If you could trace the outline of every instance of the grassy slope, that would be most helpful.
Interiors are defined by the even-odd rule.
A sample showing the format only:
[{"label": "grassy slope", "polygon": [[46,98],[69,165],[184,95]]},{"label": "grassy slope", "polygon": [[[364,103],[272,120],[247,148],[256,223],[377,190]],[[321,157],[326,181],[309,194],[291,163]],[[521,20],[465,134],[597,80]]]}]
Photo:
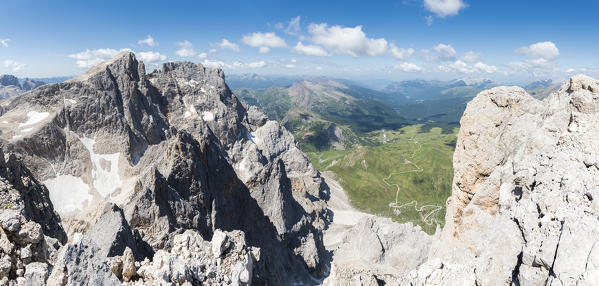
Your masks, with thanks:
[{"label": "grassy slope", "polygon": [[[328,170],[334,172],[348,194],[353,205],[357,208],[367,212],[390,217],[399,222],[410,222],[421,226],[429,233],[433,233],[437,223],[443,225],[445,213],[445,202],[451,192],[451,183],[453,174],[452,163],[452,157],[457,129],[450,134],[443,134],[440,128],[432,128],[429,132],[421,133],[421,125],[405,127],[398,131],[378,131],[370,133],[368,139],[377,145],[369,146],[358,146],[348,150],[340,151],[310,152],[308,154],[313,164],[320,170]],[[389,204],[396,201],[397,188],[392,184],[398,184],[401,188],[398,197],[399,205],[416,201],[419,209],[424,205],[430,205],[417,212],[414,205],[408,205],[400,209],[401,213],[394,214]],[[433,212],[425,224],[422,218]],[[384,133],[387,137],[387,143],[382,145]]]}]

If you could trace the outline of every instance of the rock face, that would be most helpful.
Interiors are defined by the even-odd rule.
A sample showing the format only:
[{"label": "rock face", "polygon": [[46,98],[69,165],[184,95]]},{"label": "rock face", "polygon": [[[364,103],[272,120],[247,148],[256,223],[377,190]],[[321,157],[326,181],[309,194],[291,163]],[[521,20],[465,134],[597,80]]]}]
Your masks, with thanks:
[{"label": "rock face", "polygon": [[595,284],[599,278],[599,253],[595,247],[599,231],[599,205],[595,200],[599,194],[598,160],[599,156],[599,81],[585,76],[575,76],[544,101],[535,100],[523,90],[515,87],[501,87],[482,92],[469,104],[463,116],[454,156],[454,178],[452,195],[447,204],[446,226],[430,255],[452,263],[463,264],[474,271],[478,285],[520,284],[525,285],[584,285]]},{"label": "rock face", "polygon": [[[64,228],[71,242],[63,246],[56,261],[47,261],[54,267],[48,279],[51,283],[75,285],[84,281],[101,281],[106,284],[122,281],[169,281],[177,283],[198,281],[206,264],[179,262],[173,251],[180,243],[177,236],[191,231],[194,241],[218,241],[221,261],[228,260],[233,272],[225,274],[229,284],[260,283],[275,285],[310,282],[325,272],[327,262],[321,234],[329,220],[326,205],[328,189],[305,155],[298,149],[290,133],[255,108],[243,106],[225,84],[223,70],[206,68],[194,63],[166,63],[159,71],[146,75],[144,65],[127,52],[99,65],[79,77],[63,83],[42,86],[21,96],[5,100],[0,121],[0,145],[11,154],[18,154],[40,186],[35,194],[46,192],[53,205],[47,211],[42,208],[38,212],[58,211],[62,222],[55,230],[53,216],[42,217],[51,222],[44,226],[44,234],[52,236]],[[243,245],[232,259],[227,260],[227,244],[236,244],[235,239],[222,239],[223,232],[230,238],[233,231],[243,231]],[[91,268],[103,270],[97,277],[85,273]],[[148,259],[146,268],[136,266],[135,260]],[[164,263],[172,263],[184,268],[163,269]],[[175,275],[165,280],[156,271]],[[259,249],[260,257],[249,255],[252,249]],[[90,258],[87,264],[76,265],[78,260]],[[66,243],[64,231],[58,237],[62,243]],[[35,197],[27,200],[25,204],[35,204]],[[31,216],[34,221],[38,214],[34,212]],[[118,262],[116,257],[126,256]]]}]

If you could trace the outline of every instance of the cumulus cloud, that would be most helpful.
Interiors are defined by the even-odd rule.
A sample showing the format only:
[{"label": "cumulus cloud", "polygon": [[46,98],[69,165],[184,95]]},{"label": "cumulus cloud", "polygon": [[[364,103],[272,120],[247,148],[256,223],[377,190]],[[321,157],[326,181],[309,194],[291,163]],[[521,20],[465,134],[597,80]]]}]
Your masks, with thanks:
[{"label": "cumulus cloud", "polygon": [[2,45],[4,47],[8,47],[8,42],[11,40],[8,38],[4,39],[0,39],[0,45]]},{"label": "cumulus cloud", "polygon": [[90,50],[88,49],[82,52],[68,55],[69,59],[70,58],[76,59],[76,63],[78,67],[85,68],[89,68],[94,66],[106,60],[110,59],[114,57],[119,53],[123,51],[131,51],[128,49],[122,49],[118,50],[107,48],[105,49],[100,49]]},{"label": "cumulus cloud", "polygon": [[439,57],[439,59],[444,60],[452,60],[456,57],[456,52],[454,48],[450,45],[442,44],[443,43],[439,44],[433,48],[437,53]]},{"label": "cumulus cloud", "polygon": [[417,65],[412,63],[405,62],[394,66],[394,69],[399,70],[405,72],[419,72],[423,70],[420,66]]},{"label": "cumulus cloud", "polygon": [[293,49],[293,51],[299,54],[311,56],[330,56],[330,55],[325,49],[320,46],[316,45],[303,45],[301,41],[297,43],[297,44]]},{"label": "cumulus cloud", "polygon": [[7,68],[11,70],[13,72],[17,72],[25,67],[26,65],[24,64],[10,59],[6,59],[3,63],[5,68]]},{"label": "cumulus cloud", "polygon": [[261,68],[266,66],[267,65],[265,61],[261,61],[249,62],[247,63],[238,61],[234,62],[231,64],[226,63],[222,61],[213,60],[205,59],[202,63],[204,66],[212,68],[237,69],[235,68]]},{"label": "cumulus cloud", "polygon": [[516,49],[516,52],[522,54],[535,58],[541,58],[547,60],[551,60],[556,58],[559,54],[559,50],[553,42],[548,41],[544,42],[540,42],[536,43]]},{"label": "cumulus cloud", "polygon": [[259,53],[266,54],[264,53],[268,53],[270,52],[270,48],[266,46],[261,46],[263,47],[259,47]]},{"label": "cumulus cloud", "polygon": [[144,40],[139,40],[138,43],[140,45],[147,45],[149,47],[153,47],[157,45],[157,41],[156,43],[154,39],[151,35],[148,35],[147,38],[143,39]]},{"label": "cumulus cloud", "polygon": [[142,52],[136,53],[137,57],[142,61],[145,63],[152,64],[162,61],[166,60],[167,57],[157,52],[153,52],[149,51],[150,52]]},{"label": "cumulus cloud", "polygon": [[440,43],[431,50],[423,50],[421,53],[422,58],[426,61],[431,62],[438,62],[451,61],[455,60],[457,52],[455,50],[451,45]]},{"label": "cumulus cloud", "polygon": [[218,42],[218,46],[225,49],[229,49],[236,52],[240,51],[239,45],[236,44],[229,41],[225,38],[226,39],[222,39],[222,40],[219,44]]},{"label": "cumulus cloud", "polygon": [[176,51],[176,54],[182,57],[191,57],[195,56],[196,53],[193,47],[192,43],[187,40],[182,41],[184,42],[178,42],[177,45],[181,47],[180,49]]},{"label": "cumulus cloud", "polygon": [[207,56],[208,55],[204,52],[200,53],[196,56],[200,59],[205,59]]},{"label": "cumulus cloud", "polygon": [[523,72],[528,74],[532,74],[534,76],[546,76],[550,74],[555,73],[559,71],[559,69],[555,61],[549,60],[542,58],[536,58],[538,59],[533,59],[517,62],[512,62],[507,65],[515,72]]},{"label": "cumulus cloud", "polygon": [[412,48],[405,49],[401,48],[399,48],[393,44],[390,44],[390,48],[389,50],[392,56],[397,59],[402,60],[403,60],[409,57],[414,54],[414,49]]},{"label": "cumulus cloud", "polygon": [[266,65],[265,61],[257,61],[255,62],[251,62],[247,64],[247,67],[252,68],[260,68],[266,66]]},{"label": "cumulus cloud", "polygon": [[461,0],[424,0],[424,5],[426,9],[435,14],[439,17],[443,18],[447,16],[453,16],[458,14],[460,10],[468,6]]},{"label": "cumulus cloud", "polygon": [[461,58],[461,60],[465,62],[471,63],[475,62],[480,58],[480,54],[473,51],[467,51]]},{"label": "cumulus cloud", "polygon": [[264,33],[258,32],[254,32],[254,33],[243,36],[241,42],[246,45],[253,47],[259,48],[259,53],[268,53],[271,48],[280,48],[287,47],[285,40],[276,35],[274,32]]},{"label": "cumulus cloud", "polygon": [[466,74],[481,73],[487,73],[489,74],[497,72],[497,67],[495,66],[486,64],[480,61],[473,64],[469,64],[461,60],[457,60],[453,62],[446,65],[438,65],[437,70],[444,72],[462,73]]},{"label": "cumulus cloud", "polygon": [[350,27],[343,27],[338,25],[330,26],[325,23],[320,24],[309,24],[308,31],[311,35],[311,41],[316,44],[333,51],[339,53],[347,54],[355,57],[360,56],[372,56],[386,54],[388,47],[388,42],[383,38],[376,39],[372,38],[368,38],[362,30],[362,26]]}]

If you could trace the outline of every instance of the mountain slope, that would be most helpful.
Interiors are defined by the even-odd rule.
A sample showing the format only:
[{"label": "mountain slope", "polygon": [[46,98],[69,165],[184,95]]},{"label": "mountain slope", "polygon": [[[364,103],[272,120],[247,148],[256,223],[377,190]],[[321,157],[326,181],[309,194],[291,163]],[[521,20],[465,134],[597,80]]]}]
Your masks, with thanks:
[{"label": "mountain slope", "polygon": [[332,147],[336,149],[344,149],[358,142],[357,134],[383,129],[396,129],[406,125],[405,120],[397,115],[397,113],[379,100],[384,95],[378,92],[345,84],[337,81],[325,78],[316,78],[293,83],[290,87],[271,87],[263,91],[248,89],[239,89],[234,92],[242,99],[261,108],[269,117],[277,120],[293,133],[304,151],[326,150]]},{"label": "mountain slope", "polygon": [[[327,188],[304,154],[297,148],[290,133],[253,107],[246,107],[232,94],[225,83],[222,70],[210,69],[191,63],[166,63],[160,70],[146,76],[144,64],[136,60],[134,54],[126,52],[67,82],[43,86],[5,102],[0,121],[0,143],[7,152],[20,154],[34,176],[46,185],[55,208],[61,217],[63,227],[74,242],[62,247],[67,254],[47,263],[58,265],[49,276],[76,278],[77,272],[76,255],[95,255],[81,251],[81,245],[89,245],[88,251],[102,251],[105,247],[130,250],[134,258],[167,259],[162,251],[173,251],[181,234],[191,231],[193,237],[216,243],[215,236],[220,230],[228,232],[221,241],[224,245],[234,230],[240,231],[248,247],[260,248],[258,257],[242,260],[250,279],[257,283],[282,284],[310,281],[324,272],[326,256],[322,240],[322,230],[328,222],[326,207]],[[148,272],[135,278],[144,283],[170,282],[177,278]],[[114,241],[96,236],[74,241],[75,232],[86,234],[104,231],[106,238],[115,237]],[[184,277],[190,283],[198,283],[207,277]],[[126,246],[117,246],[124,241],[133,241]],[[233,259],[231,271],[236,267]],[[185,267],[196,265],[190,262]]]}]

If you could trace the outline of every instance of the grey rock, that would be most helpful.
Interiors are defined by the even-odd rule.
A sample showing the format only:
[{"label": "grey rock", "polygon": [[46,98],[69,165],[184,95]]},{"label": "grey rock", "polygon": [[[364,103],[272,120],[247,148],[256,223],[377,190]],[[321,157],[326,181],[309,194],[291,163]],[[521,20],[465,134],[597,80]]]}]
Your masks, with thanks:
[{"label": "grey rock", "polygon": [[[100,249],[99,254],[103,257],[121,256],[127,248],[133,253],[137,253],[136,243],[128,223],[126,220],[122,211],[116,204],[108,203],[104,208],[103,212],[95,223],[90,228],[86,234]],[[141,259],[141,257],[138,253],[137,259]]]},{"label": "grey rock", "polygon": [[51,274],[49,280],[59,285],[66,280],[66,284],[61,285],[120,285],[120,282],[111,270],[107,263],[99,254],[100,250],[93,241],[86,237],[83,237],[73,242],[66,245],[62,248],[56,260]]},{"label": "grey rock", "polygon": [[216,230],[213,234],[212,241],[211,239],[212,247],[212,252],[215,257],[220,257],[226,250],[229,246],[229,243],[227,235],[223,232],[219,230]]},{"label": "grey rock", "polygon": [[34,262],[26,265],[24,277],[25,279],[25,285],[30,286],[45,285],[49,272],[48,265],[45,263],[38,262]]}]

